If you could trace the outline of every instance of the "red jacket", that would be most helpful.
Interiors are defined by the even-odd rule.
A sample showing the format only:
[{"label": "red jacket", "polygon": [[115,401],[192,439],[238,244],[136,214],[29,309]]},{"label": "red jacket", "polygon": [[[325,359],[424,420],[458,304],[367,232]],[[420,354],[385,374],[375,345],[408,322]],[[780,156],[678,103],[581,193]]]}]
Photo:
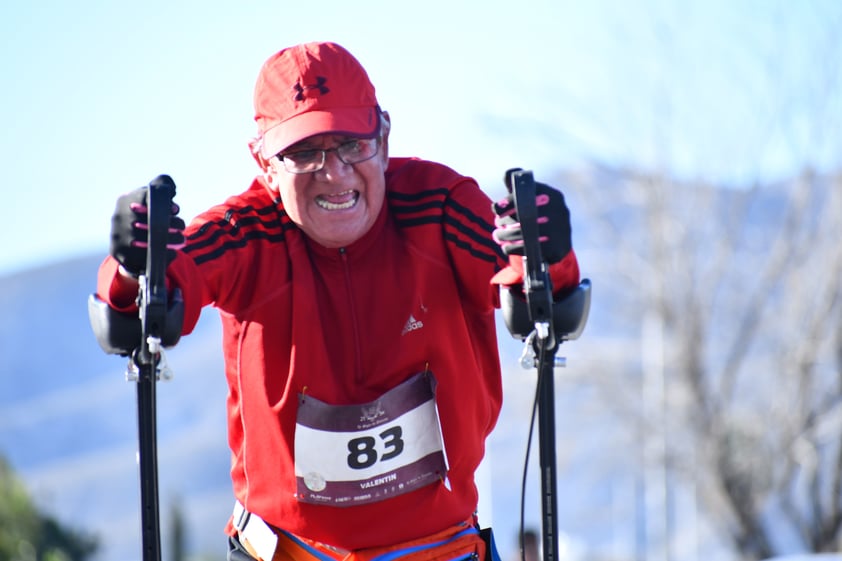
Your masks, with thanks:
[{"label": "red jacket", "polygon": [[[438,164],[411,159],[392,159],[387,174],[387,202],[373,228],[363,238],[343,249],[328,249],[311,242],[292,222],[260,178],[248,190],[198,216],[187,228],[187,246],[168,268],[169,282],[182,288],[186,307],[185,334],[193,330],[201,308],[212,303],[222,315],[224,361],[229,389],[227,407],[234,493],[247,509],[276,526],[311,539],[353,550],[426,536],[468,518],[478,504],[473,474],[484,454],[484,442],[498,418],[502,397],[494,315],[498,291],[489,281],[507,263],[491,236],[493,220],[490,201],[474,181]],[[450,490],[442,481],[382,501],[346,507],[307,504],[296,499],[296,481],[293,473],[297,396],[302,393],[334,405],[368,403],[425,368],[431,371],[438,382],[436,397],[449,469]],[[100,297],[113,297],[116,262],[107,260],[100,272]],[[578,268],[572,251],[566,260],[567,287],[578,282]]]}]

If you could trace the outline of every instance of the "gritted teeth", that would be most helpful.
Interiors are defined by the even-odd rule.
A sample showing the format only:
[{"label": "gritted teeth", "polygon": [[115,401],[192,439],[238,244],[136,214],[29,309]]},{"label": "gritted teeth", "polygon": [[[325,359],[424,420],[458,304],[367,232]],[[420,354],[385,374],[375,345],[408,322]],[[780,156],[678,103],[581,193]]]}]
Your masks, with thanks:
[{"label": "gritted teeth", "polygon": [[359,197],[359,192],[352,190],[347,190],[339,193],[320,195],[315,198],[315,201],[318,206],[326,210],[341,210],[353,207],[356,203]]}]

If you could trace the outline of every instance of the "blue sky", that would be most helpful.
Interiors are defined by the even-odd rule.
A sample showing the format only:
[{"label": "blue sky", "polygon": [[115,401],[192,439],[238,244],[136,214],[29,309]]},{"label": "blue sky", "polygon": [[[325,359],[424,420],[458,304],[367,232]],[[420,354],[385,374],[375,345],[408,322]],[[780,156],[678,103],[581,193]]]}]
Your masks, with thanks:
[{"label": "blue sky", "polygon": [[[261,62],[283,46],[310,40],[332,40],[347,46],[369,70],[382,105],[393,116],[392,153],[439,160],[479,180],[492,196],[499,194],[502,171],[515,165],[533,169],[539,179],[565,166],[581,165],[591,159],[737,183],[787,174],[802,164],[839,165],[842,106],[842,42],[827,31],[842,24],[842,4],[832,1],[630,1],[626,2],[551,0],[465,2],[430,0],[421,8],[408,8],[397,2],[297,2],[258,0],[219,2],[156,0],[136,2],[46,0],[4,3],[0,10],[0,67],[4,86],[0,92],[0,152],[6,208],[0,226],[0,275],[45,263],[106,250],[110,215],[117,195],[166,172],[174,178],[185,219],[245,188],[257,170],[245,145],[254,132],[251,94]],[[816,111],[821,111],[823,128],[810,127]]]}]

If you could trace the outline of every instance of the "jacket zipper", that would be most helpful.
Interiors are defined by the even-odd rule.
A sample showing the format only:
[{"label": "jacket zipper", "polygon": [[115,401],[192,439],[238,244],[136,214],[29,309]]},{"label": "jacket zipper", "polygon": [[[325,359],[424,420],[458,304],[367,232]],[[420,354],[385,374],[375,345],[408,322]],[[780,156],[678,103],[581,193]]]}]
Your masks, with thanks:
[{"label": "jacket zipper", "polygon": [[357,312],[353,295],[350,271],[348,260],[347,251],[344,247],[339,249],[340,256],[342,261],[346,287],[353,329],[353,340],[355,352],[354,377],[356,383],[362,384],[363,380],[363,376],[361,360],[361,350]]}]

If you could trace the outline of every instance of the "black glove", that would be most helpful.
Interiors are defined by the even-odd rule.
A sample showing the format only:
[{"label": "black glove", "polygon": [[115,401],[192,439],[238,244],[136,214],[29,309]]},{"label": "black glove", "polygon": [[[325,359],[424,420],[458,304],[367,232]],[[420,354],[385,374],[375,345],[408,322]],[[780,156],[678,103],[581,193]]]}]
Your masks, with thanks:
[{"label": "black glove", "polygon": [[[556,189],[545,184],[536,182],[536,203],[538,219],[538,231],[542,257],[548,263],[555,263],[562,260],[572,249],[571,236],[570,215],[563,194]],[[523,235],[514,202],[514,195],[510,192],[507,196],[493,205],[493,210],[496,216],[493,237],[506,255],[524,255]],[[506,186],[510,189],[510,177],[515,172],[520,171],[520,167],[507,170],[504,179]]]},{"label": "black glove", "polygon": [[[112,218],[110,253],[128,272],[135,276],[146,269],[148,238],[148,230],[147,187],[141,187],[133,190],[119,197]],[[176,254],[175,250],[183,247],[185,222],[177,216],[179,209],[178,205],[173,203],[171,213],[167,242],[167,265],[173,260]]]}]

